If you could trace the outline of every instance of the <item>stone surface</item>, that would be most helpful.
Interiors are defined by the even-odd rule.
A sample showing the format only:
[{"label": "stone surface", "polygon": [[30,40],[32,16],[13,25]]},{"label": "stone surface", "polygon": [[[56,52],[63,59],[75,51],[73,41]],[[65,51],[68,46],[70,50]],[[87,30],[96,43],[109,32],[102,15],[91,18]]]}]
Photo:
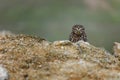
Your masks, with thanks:
[{"label": "stone surface", "polygon": [[9,80],[9,77],[8,72],[1,64],[0,66],[0,80]]},{"label": "stone surface", "polygon": [[116,42],[114,42],[114,45],[113,50],[115,55],[120,55],[120,43]]},{"label": "stone surface", "polygon": [[11,35],[7,34],[7,36],[0,36],[0,64],[2,64],[8,71],[10,76],[10,80],[120,80],[120,62],[119,58],[116,57],[107,52],[105,49],[96,47],[86,42],[80,41],[76,43],[71,43],[71,42],[67,40],[50,42],[38,37],[31,36],[25,35]]}]

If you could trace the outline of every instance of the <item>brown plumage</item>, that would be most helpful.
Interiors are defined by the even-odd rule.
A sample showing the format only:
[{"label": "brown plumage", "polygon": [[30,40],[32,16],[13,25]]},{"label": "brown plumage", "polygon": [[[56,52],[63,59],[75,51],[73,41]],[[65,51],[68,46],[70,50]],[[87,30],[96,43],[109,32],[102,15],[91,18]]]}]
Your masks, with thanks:
[{"label": "brown plumage", "polygon": [[84,26],[80,25],[75,25],[72,27],[72,31],[69,37],[69,39],[71,42],[75,42],[74,43],[79,41],[82,40],[86,42],[87,42],[87,36],[86,35]]}]

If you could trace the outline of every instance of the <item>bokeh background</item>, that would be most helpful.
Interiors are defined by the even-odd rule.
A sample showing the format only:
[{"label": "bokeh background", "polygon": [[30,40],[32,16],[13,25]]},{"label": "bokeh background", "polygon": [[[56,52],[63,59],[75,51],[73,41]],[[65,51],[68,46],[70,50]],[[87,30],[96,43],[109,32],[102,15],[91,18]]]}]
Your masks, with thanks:
[{"label": "bokeh background", "polygon": [[112,48],[113,42],[117,41],[120,42],[120,35],[119,37],[120,31],[120,0],[0,0],[0,30],[8,30],[14,33],[19,34],[21,33],[24,34],[36,35],[45,38],[50,41],[60,40],[64,40],[68,39],[68,37],[71,31],[71,27],[75,24],[81,24],[85,26],[88,37],[89,42],[94,45],[99,47],[103,47],[110,51],[112,51]]}]

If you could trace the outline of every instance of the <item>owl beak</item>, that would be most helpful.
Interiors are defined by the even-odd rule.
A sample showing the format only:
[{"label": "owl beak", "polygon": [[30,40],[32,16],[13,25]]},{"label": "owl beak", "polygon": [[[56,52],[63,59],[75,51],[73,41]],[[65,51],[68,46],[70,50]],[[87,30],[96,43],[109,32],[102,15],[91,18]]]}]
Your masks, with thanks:
[{"label": "owl beak", "polygon": [[78,30],[77,34],[81,34],[80,30],[79,32]]}]

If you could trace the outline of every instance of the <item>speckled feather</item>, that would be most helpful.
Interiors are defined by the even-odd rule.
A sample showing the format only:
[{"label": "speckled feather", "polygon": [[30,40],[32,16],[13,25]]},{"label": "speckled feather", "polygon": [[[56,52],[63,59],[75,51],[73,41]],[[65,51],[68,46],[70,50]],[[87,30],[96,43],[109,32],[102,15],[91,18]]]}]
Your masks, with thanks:
[{"label": "speckled feather", "polygon": [[82,40],[86,42],[87,42],[87,35],[86,35],[84,27],[81,25],[75,25],[72,27],[72,31],[69,37],[69,39],[71,42],[75,42],[74,43],[79,41]]}]

